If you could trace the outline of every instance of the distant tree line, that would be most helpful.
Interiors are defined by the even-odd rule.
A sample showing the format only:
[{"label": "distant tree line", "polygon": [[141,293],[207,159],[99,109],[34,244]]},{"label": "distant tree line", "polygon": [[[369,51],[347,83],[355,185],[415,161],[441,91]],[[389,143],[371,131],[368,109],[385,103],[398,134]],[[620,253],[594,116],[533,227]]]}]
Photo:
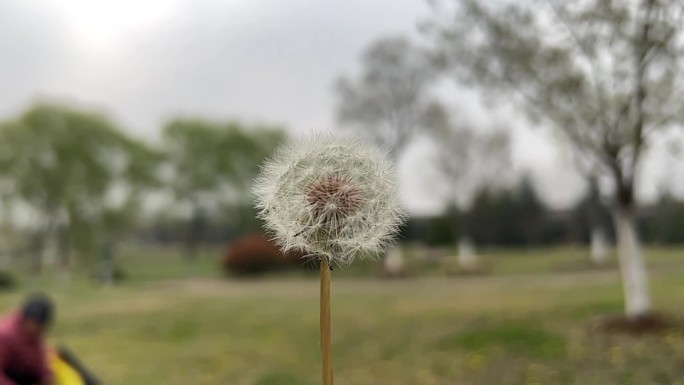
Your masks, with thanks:
[{"label": "distant tree line", "polygon": [[[159,238],[170,235],[184,247],[184,254],[191,260],[214,228],[213,223],[225,224],[221,234],[236,234],[258,227],[250,206],[250,186],[260,164],[285,137],[283,128],[182,117],[171,120],[161,130],[162,140],[153,144],[129,135],[111,119],[99,113],[53,102],[36,104],[16,116],[0,122],[0,216],[3,263],[18,261],[38,273],[48,264],[68,274],[74,266],[92,271],[105,282],[113,278],[116,245],[140,233],[152,217],[165,218],[153,225]],[[150,202],[162,203],[156,209],[150,210]]]},{"label": "distant tree line", "polygon": [[[615,233],[609,205],[605,202],[596,203],[589,192],[569,208],[560,209],[549,207],[543,202],[529,179],[523,178],[512,188],[482,188],[476,194],[468,211],[452,208],[436,215],[424,216],[417,215],[410,218],[404,230],[401,242],[417,242],[437,246],[454,246],[462,233],[467,233],[479,245],[487,247],[528,247],[573,244],[588,244],[590,240],[591,221],[597,221],[606,229],[608,238],[614,243]],[[656,245],[675,245],[684,244],[684,233],[680,229],[684,228],[684,201],[669,194],[662,194],[656,201],[641,208],[638,217],[638,228],[646,243]],[[243,212],[238,216],[223,215],[207,218],[202,243],[208,245],[223,245],[246,234],[259,232],[262,226],[255,217],[251,206],[232,207],[229,212]],[[187,222],[179,217],[170,218],[158,217],[141,224],[135,231],[136,239],[145,243],[163,245],[175,245],[182,243],[187,232]]]},{"label": "distant tree line", "polygon": [[[539,197],[529,180],[523,179],[512,189],[493,189],[483,188],[475,196],[468,212],[452,209],[437,215],[411,217],[402,236],[405,242],[420,242],[436,246],[452,246],[456,244],[461,233],[466,233],[479,245],[489,247],[527,247],[569,244],[588,244],[591,236],[589,222],[598,220],[607,233],[609,239],[614,243],[615,233],[609,205],[603,202],[598,205],[591,201],[591,195],[585,196],[571,207],[564,209],[555,209],[547,206]],[[684,243],[684,201],[669,194],[663,194],[655,202],[641,207],[637,216],[637,227],[645,243],[656,245],[679,245]]]}]

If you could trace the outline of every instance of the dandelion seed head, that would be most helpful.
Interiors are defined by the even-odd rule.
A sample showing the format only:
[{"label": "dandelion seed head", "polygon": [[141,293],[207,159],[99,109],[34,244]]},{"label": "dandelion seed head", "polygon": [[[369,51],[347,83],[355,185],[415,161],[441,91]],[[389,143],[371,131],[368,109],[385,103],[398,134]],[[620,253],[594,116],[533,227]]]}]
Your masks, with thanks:
[{"label": "dandelion seed head", "polygon": [[257,208],[266,228],[284,250],[298,250],[338,265],[351,263],[355,258],[372,258],[378,256],[394,238],[405,217],[399,203],[395,166],[384,152],[358,138],[332,135],[317,135],[296,140],[280,148],[273,157],[263,165],[261,174],[256,180],[254,190]]}]

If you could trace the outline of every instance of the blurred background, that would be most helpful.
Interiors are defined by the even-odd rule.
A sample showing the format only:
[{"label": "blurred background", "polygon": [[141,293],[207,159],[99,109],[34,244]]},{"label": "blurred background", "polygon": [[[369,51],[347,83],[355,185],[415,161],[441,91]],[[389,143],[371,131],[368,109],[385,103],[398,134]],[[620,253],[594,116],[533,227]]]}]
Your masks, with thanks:
[{"label": "blurred background", "polygon": [[681,384],[684,347],[679,319],[684,313],[684,170],[681,140],[684,43],[681,1],[651,0],[622,2],[375,0],[335,2],[254,0],[5,0],[0,3],[0,288],[0,310],[9,311],[28,291],[48,291],[57,299],[59,314],[53,340],[71,346],[106,384],[172,384],[298,385],[319,383],[318,272],[293,255],[284,256],[264,235],[252,205],[251,186],[261,163],[279,144],[303,134],[322,131],[353,132],[386,149],[398,161],[403,205],[410,215],[397,245],[375,261],[333,271],[332,310],[335,377],[345,384]]}]

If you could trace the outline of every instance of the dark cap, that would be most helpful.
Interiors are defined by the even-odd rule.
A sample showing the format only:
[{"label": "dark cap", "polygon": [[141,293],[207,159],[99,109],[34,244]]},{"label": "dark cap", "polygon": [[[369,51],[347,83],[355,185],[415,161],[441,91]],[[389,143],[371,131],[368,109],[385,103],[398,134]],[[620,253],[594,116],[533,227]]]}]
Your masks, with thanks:
[{"label": "dark cap", "polygon": [[21,317],[25,319],[30,319],[42,326],[50,326],[54,317],[54,305],[51,299],[47,295],[38,293],[39,294],[33,294],[27,297],[21,308]]}]

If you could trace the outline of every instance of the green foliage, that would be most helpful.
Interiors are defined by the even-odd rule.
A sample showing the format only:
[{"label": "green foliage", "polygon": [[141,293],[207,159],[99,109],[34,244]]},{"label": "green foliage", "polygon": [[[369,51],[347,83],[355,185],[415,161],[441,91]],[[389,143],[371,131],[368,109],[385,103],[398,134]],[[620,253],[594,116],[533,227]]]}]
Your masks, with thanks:
[{"label": "green foliage", "polygon": [[684,202],[668,195],[662,195],[659,199],[653,206],[646,222],[646,234],[649,240],[658,244],[680,244],[684,243],[684,234],[682,230],[684,227]]},{"label": "green foliage", "polygon": [[477,193],[471,207],[464,220],[467,223],[469,234],[478,244],[487,245],[526,245],[539,243],[541,239],[541,232],[546,211],[545,207],[538,197],[531,182],[527,179],[523,179],[514,191],[484,189]]},{"label": "green foliage", "polygon": [[451,245],[455,244],[458,231],[457,224],[455,219],[456,213],[448,213],[445,215],[430,217],[411,217],[406,224],[401,239],[419,241],[428,245]]},{"label": "green foliage", "polygon": [[173,170],[169,182],[178,200],[195,203],[201,198],[209,198],[224,204],[231,192],[236,195],[233,201],[242,202],[262,161],[273,152],[274,148],[286,138],[282,129],[263,127],[244,127],[235,122],[227,123],[212,122],[198,119],[177,119],[168,123],[163,129],[164,145],[168,162]]},{"label": "green foliage", "polygon": [[14,274],[8,271],[0,271],[0,292],[8,292],[17,289],[19,283],[16,278]]},{"label": "green foliage", "polygon": [[197,248],[203,239],[210,221],[208,211],[229,213],[234,226],[241,227],[249,222],[252,213],[243,209],[252,205],[249,199],[251,184],[257,173],[261,164],[285,138],[285,132],[278,128],[266,127],[246,127],[234,122],[225,123],[183,118],[171,121],[164,127],[163,134],[164,144],[169,172],[165,181],[173,192],[178,206],[188,208],[191,212],[188,224],[186,243],[188,257],[195,257]]},{"label": "green foliage", "polygon": [[[613,222],[609,206],[596,198],[591,190],[576,205],[568,210],[554,210],[544,205],[528,180],[523,180],[514,190],[502,190],[482,189],[475,194],[471,208],[467,211],[453,209],[441,215],[430,217],[415,217],[410,219],[402,238],[411,241],[418,241],[431,245],[454,245],[460,233],[465,232],[481,246],[516,246],[555,245],[571,243],[588,243],[592,226],[598,224],[605,230],[609,238],[614,238]],[[642,238],[646,243],[661,245],[676,245],[684,243],[684,234],[680,231],[684,226],[684,201],[665,194],[654,203],[643,207],[638,213],[638,223]]]},{"label": "green foliage", "polygon": [[512,190],[500,189],[496,190],[484,188],[476,192],[470,208],[466,211],[453,209],[441,216],[430,218],[414,218],[409,223],[405,235],[407,239],[416,240],[435,245],[454,245],[460,235],[464,234],[474,239],[478,245],[489,246],[523,246],[544,243],[551,243],[559,241],[559,236],[553,237],[548,232],[549,212],[542,202],[528,179],[524,179]]},{"label": "green foliage", "polygon": [[79,110],[56,104],[38,104],[29,109],[16,119],[0,124],[0,193],[6,201],[26,205],[37,217],[37,230],[43,240],[59,229],[66,229],[61,235],[67,245],[85,255],[93,251],[100,239],[122,236],[139,214],[141,193],[157,184],[155,177],[159,156],[144,144],[127,136],[105,117],[96,113]]}]

